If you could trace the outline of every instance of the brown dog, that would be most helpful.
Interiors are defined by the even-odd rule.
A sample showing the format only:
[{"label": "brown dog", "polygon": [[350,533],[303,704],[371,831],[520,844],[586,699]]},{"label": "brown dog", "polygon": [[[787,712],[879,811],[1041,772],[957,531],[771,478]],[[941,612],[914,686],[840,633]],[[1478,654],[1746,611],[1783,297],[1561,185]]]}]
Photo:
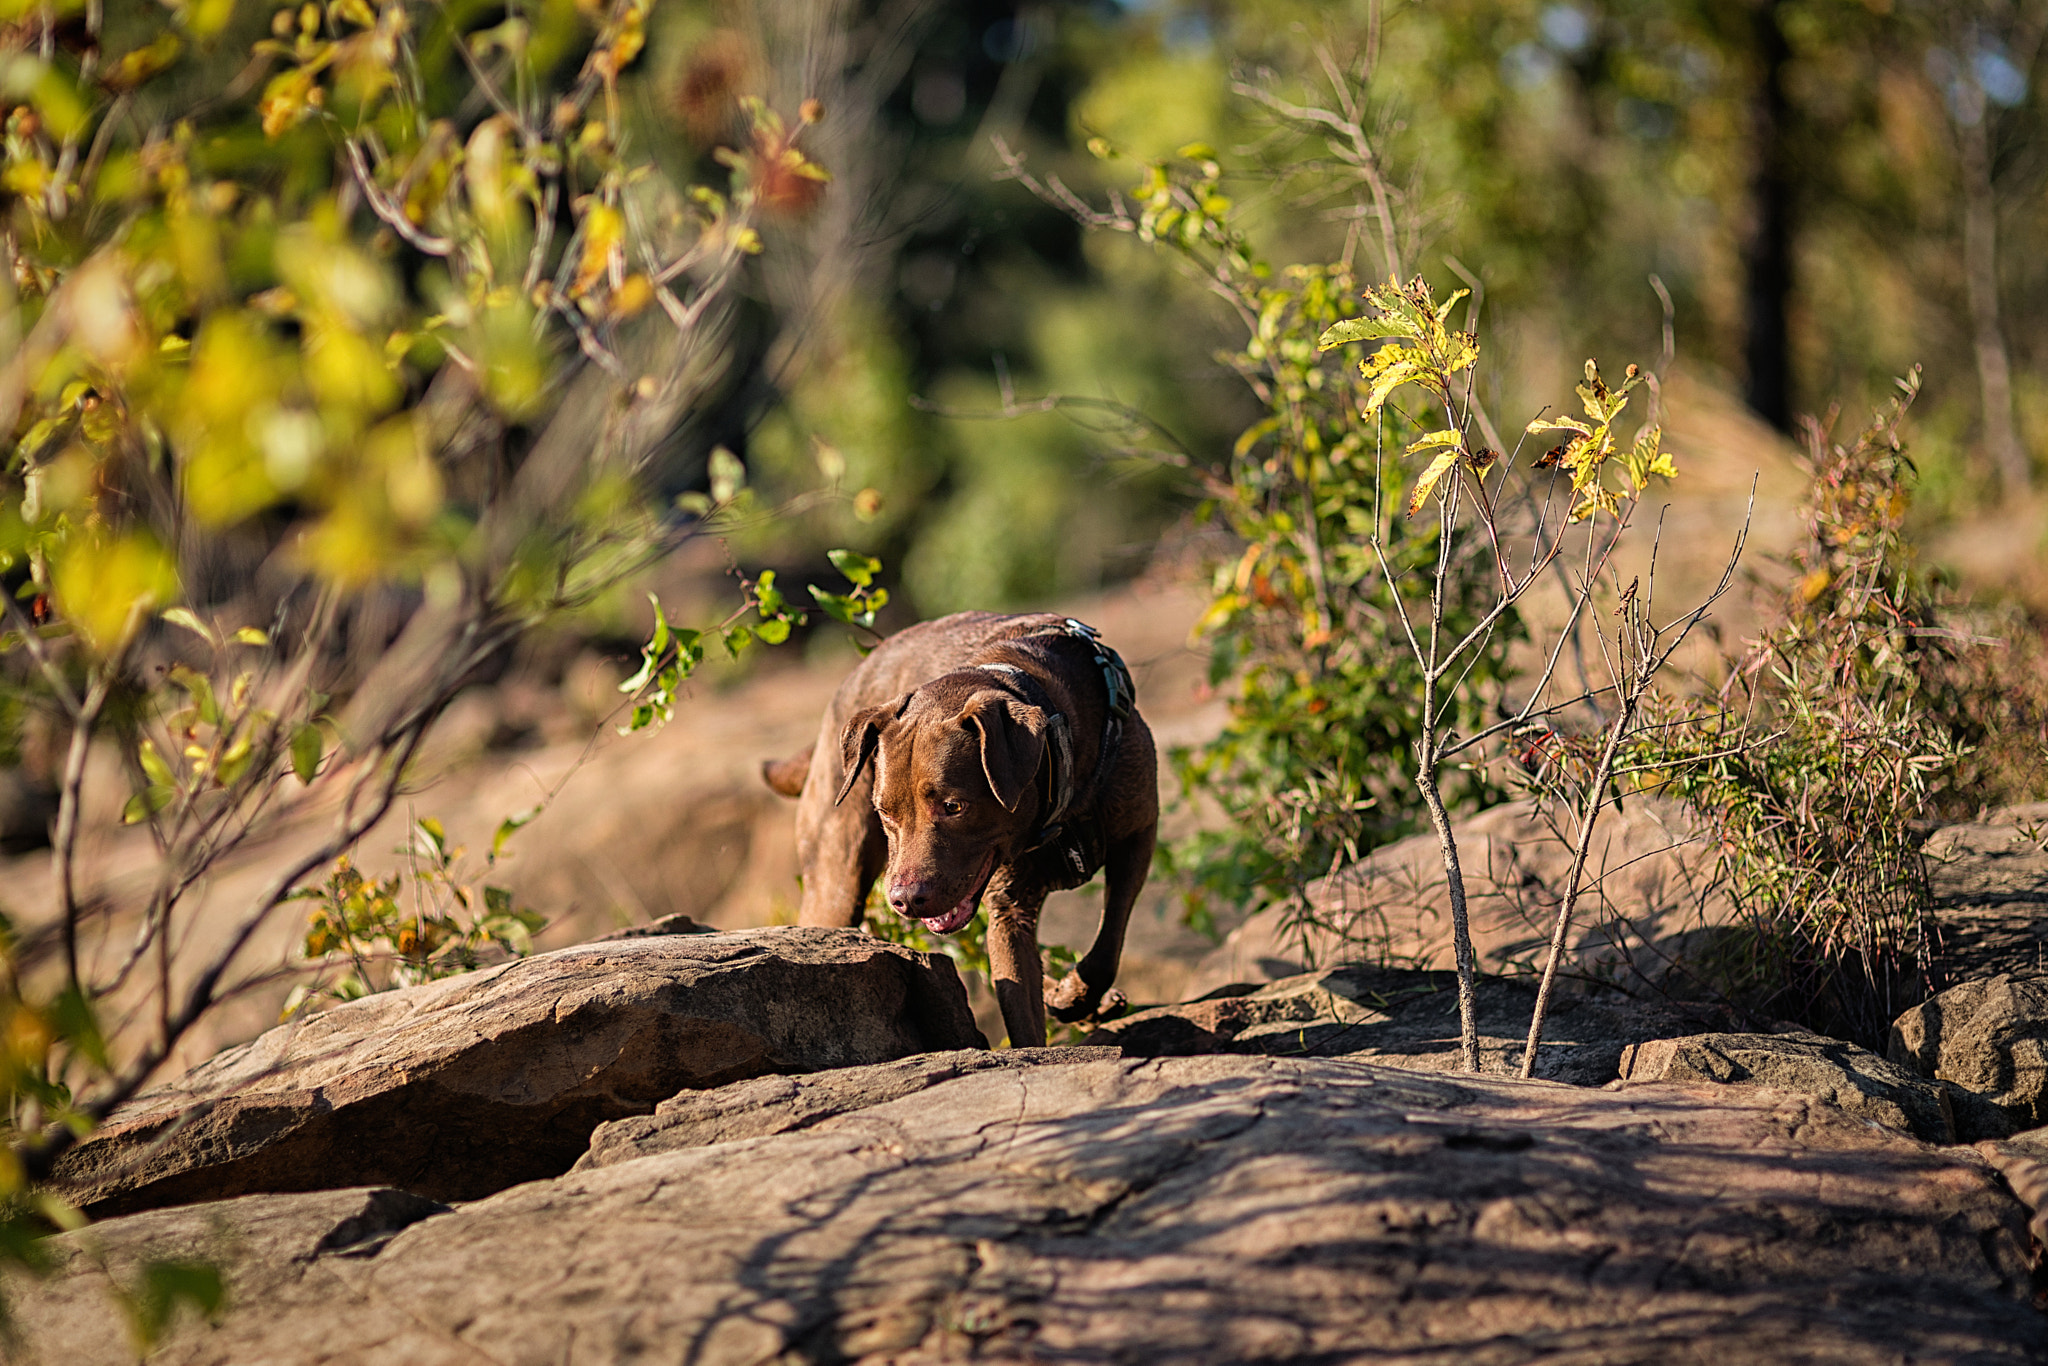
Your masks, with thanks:
[{"label": "brown dog", "polygon": [[[1094,1016],[1114,982],[1129,915],[1150,868],[1158,817],[1154,746],[1123,663],[1087,626],[1059,616],[964,612],[906,629],[883,643],[840,685],[810,752],[762,767],[771,788],[800,799],[797,833],[803,880],[800,924],[832,926],[860,925],[871,885],[886,869],[885,894],[894,910],[946,935],[965,927],[985,898],[990,908],[987,941],[996,994],[1013,1047],[1044,1044],[1047,1008],[1065,1022]],[[1037,921],[1047,893],[1086,883],[1099,868],[1107,871],[1103,918],[1094,944],[1069,977],[1055,984],[1044,979],[1037,942]]]}]

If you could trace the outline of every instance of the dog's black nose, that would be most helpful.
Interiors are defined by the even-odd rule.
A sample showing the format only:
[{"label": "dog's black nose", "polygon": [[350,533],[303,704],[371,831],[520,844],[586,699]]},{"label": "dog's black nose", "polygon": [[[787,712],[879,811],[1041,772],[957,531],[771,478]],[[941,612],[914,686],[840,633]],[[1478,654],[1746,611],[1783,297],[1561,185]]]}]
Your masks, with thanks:
[{"label": "dog's black nose", "polygon": [[931,902],[928,886],[921,882],[900,882],[891,885],[888,892],[889,903],[897,912],[907,915],[920,914]]}]

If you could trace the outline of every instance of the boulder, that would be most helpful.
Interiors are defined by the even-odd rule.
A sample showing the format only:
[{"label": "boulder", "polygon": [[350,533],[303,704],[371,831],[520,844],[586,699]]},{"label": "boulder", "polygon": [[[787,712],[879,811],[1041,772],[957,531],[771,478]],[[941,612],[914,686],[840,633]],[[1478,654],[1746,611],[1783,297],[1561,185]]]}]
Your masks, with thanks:
[{"label": "boulder", "polygon": [[[1287,1056],[1345,1056],[1425,1071],[1454,1072],[1463,1070],[1455,973],[1353,965],[1288,977],[1264,985],[1234,984],[1193,1002],[1137,1012],[1093,1031],[1089,1043],[1119,1045],[1127,1055],[1170,1056],[1231,1052]],[[1632,999],[1612,990],[1554,995],[1535,1072],[1538,1077],[1593,1087],[1617,1079],[1623,1050],[1640,1040],[1700,1026],[1700,1016]],[[1536,991],[1531,979],[1479,978],[1475,985],[1482,1072],[1519,1075]]]},{"label": "boulder", "polygon": [[802,1072],[886,1061],[925,1051],[983,1047],[950,959],[881,942],[855,930],[784,928],[716,934],[662,935],[583,945],[345,1004],[279,1027],[134,1101],[59,1161],[52,1185],[95,1216],[251,1193],[389,1184],[441,1200],[471,1199],[568,1169],[599,1123],[649,1111],[678,1090],[716,1086],[768,1073]]},{"label": "boulder", "polygon": [[1890,1059],[1923,1077],[1951,1083],[1965,1093],[1969,1106],[1958,1105],[1958,1120],[1965,1139],[1988,1139],[2048,1124],[2048,978],[2002,974],[1952,987],[1900,1015],[1893,1024],[1887,1050]]},{"label": "boulder", "polygon": [[[1695,1088],[1643,1085],[1612,1092],[1401,1071],[1347,1060],[1234,1057],[1133,1059],[1102,1055],[1098,1061],[973,1069],[901,1095],[887,1068],[839,1077],[839,1112],[826,1117],[799,1090],[800,1129],[672,1150],[524,1185],[349,1247],[323,1247],[337,1210],[324,1204],[283,1239],[214,1240],[235,1298],[216,1324],[186,1315],[150,1359],[165,1366],[272,1361],[738,1363],[796,1362],[1398,1360],[1411,1365],[1721,1361],[1752,1363],[2040,1362],[2048,1352],[2048,1320],[2031,1305],[2025,1210],[1974,1149],[1938,1149],[1853,1121],[1812,1097],[1760,1088],[1726,1091],[1706,1105]],[[134,1358],[65,1334],[95,1258],[132,1266],[141,1229],[158,1213],[52,1238],[68,1271],[47,1282],[8,1281],[22,1360],[85,1366]],[[178,1214],[246,1228],[245,1201]],[[337,1200],[330,1194],[277,1197],[276,1211]]]},{"label": "boulder", "polygon": [[[1449,901],[1441,854],[1435,835],[1423,834],[1390,845],[1308,886],[1303,899],[1261,912],[1240,925],[1196,970],[1192,989],[1199,993],[1227,983],[1272,981],[1319,965],[1360,960],[1425,969],[1454,969]],[[1566,971],[1571,977],[1613,980],[1634,990],[1665,985],[1674,964],[1695,951],[1735,917],[1728,901],[1708,888],[1712,852],[1679,802],[1637,797],[1602,816],[1589,857],[1588,882],[1567,947]],[[1572,855],[1570,820],[1529,801],[1515,801],[1455,823],[1477,967],[1486,974],[1526,975],[1540,971]]]},{"label": "boulder", "polygon": [[1662,1082],[1772,1087],[1812,1095],[1855,1117],[1936,1143],[1955,1142],[1955,1128],[1945,1089],[1851,1043],[1802,1031],[1782,1034],[1718,1033],[1647,1041],[1624,1049],[1619,1064],[1620,1079],[1627,1083]]}]

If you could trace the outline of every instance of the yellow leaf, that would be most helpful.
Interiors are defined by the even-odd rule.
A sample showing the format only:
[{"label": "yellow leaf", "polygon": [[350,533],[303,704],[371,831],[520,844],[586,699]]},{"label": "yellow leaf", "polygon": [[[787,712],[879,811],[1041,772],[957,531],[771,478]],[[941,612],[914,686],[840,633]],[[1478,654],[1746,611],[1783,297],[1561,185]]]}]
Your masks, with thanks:
[{"label": "yellow leaf", "polygon": [[1406,449],[1404,453],[1408,455],[1416,455],[1428,450],[1443,447],[1458,447],[1462,445],[1462,434],[1455,429],[1444,429],[1428,433],[1411,443]]},{"label": "yellow leaf", "polygon": [[262,129],[266,138],[274,139],[280,136],[310,111],[309,97],[314,85],[314,72],[305,68],[297,68],[274,76],[266,86],[259,104]]},{"label": "yellow leaf", "polygon": [[323,405],[373,414],[385,411],[401,397],[400,386],[386,365],[382,346],[349,327],[325,322],[308,326],[305,331],[305,376],[315,395]]},{"label": "yellow leaf", "polygon": [[1409,502],[1408,511],[1411,516],[1419,510],[1443,476],[1455,467],[1460,457],[1460,449],[1453,448],[1438,455],[1425,470],[1419,479]]},{"label": "yellow leaf", "polygon": [[1450,333],[1443,351],[1443,369],[1449,373],[1459,373],[1474,365],[1481,351],[1475,335],[1468,332]]},{"label": "yellow leaf", "polygon": [[1799,586],[1799,593],[1802,602],[1811,603],[1818,599],[1827,589],[1833,580],[1830,570],[1824,566],[1815,569],[1803,577]]},{"label": "yellow leaf", "polygon": [[135,532],[114,540],[80,537],[71,540],[52,566],[53,587],[59,611],[76,627],[88,645],[104,655],[121,648],[152,611],[178,594],[178,581],[174,563],[161,546],[145,532]]},{"label": "yellow leaf", "polygon": [[1394,390],[1421,377],[1424,373],[1419,354],[1411,348],[1402,346],[1387,346],[1361,365],[1361,374],[1371,384],[1363,406],[1367,414],[1376,414]]},{"label": "yellow leaf", "polygon": [[588,292],[606,272],[614,249],[622,245],[624,238],[624,218],[619,211],[607,205],[594,204],[586,215],[584,243],[576,276],[569,291],[572,296],[579,297]]},{"label": "yellow leaf", "polygon": [[655,296],[654,288],[647,275],[636,273],[627,276],[613,296],[611,303],[612,313],[619,318],[630,318],[642,311],[652,302]]}]

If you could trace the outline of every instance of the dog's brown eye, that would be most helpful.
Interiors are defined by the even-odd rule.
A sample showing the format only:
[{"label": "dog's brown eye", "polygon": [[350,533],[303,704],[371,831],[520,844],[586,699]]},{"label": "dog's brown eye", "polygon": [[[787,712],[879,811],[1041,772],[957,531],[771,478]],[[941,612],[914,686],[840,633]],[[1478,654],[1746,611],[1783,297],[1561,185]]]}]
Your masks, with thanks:
[{"label": "dog's brown eye", "polygon": [[963,805],[955,800],[948,799],[941,803],[941,808],[944,814],[950,816],[960,815],[964,809]]}]

